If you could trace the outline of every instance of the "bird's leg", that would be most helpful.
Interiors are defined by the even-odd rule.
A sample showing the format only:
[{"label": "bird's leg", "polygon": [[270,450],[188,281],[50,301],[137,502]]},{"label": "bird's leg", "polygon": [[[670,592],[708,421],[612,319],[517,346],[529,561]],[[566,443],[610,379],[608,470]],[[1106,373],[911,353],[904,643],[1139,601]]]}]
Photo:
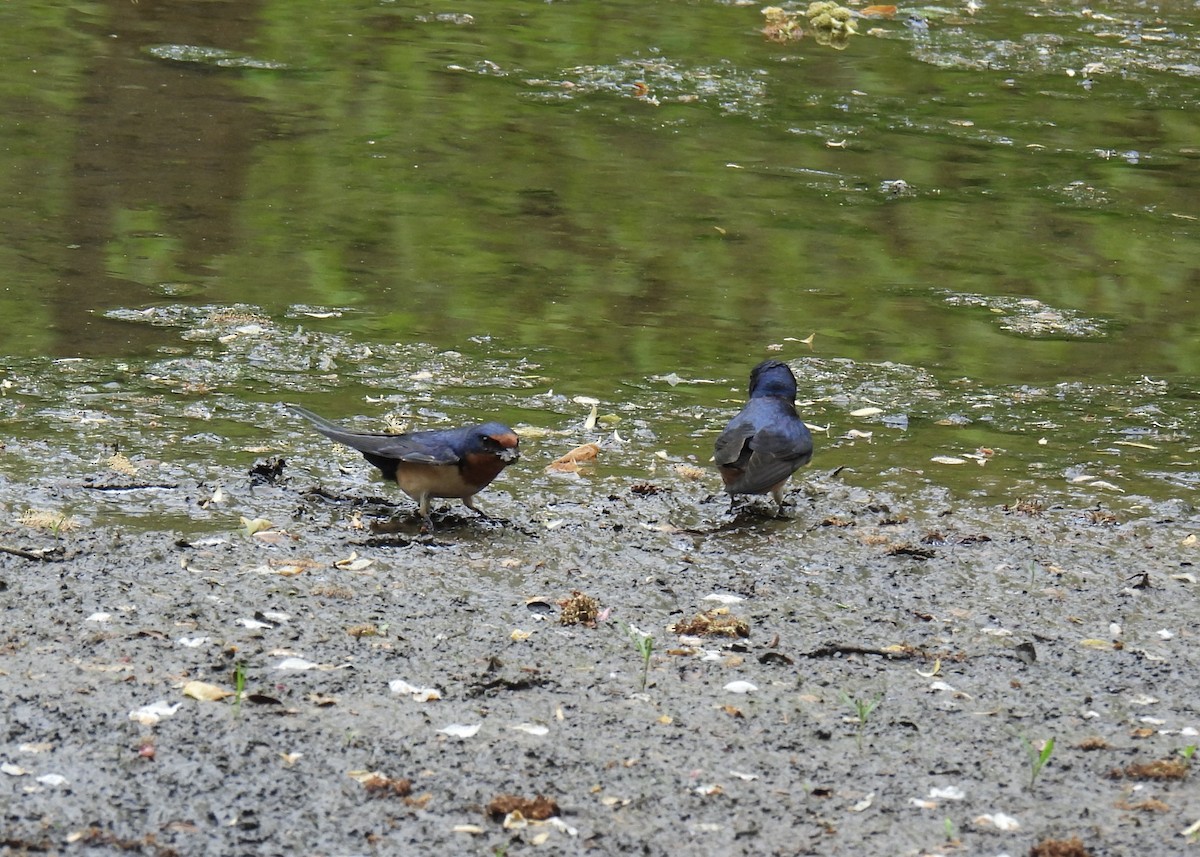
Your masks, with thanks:
[{"label": "bird's leg", "polygon": [[469,509],[477,514],[481,518],[486,521],[498,523],[502,525],[509,525],[512,523],[507,519],[492,515],[477,507],[474,503],[473,497],[466,497],[462,499],[464,504]]},{"label": "bird's leg", "polygon": [[473,499],[473,496],[463,497],[462,500],[463,504],[470,510],[474,512],[479,516],[486,520],[493,520],[492,516],[476,506]]},{"label": "bird's leg", "polygon": [[777,504],[777,508],[775,514],[775,518],[784,517],[783,512],[785,503],[783,493],[784,495],[783,483],[781,483],[773,489],[771,493]]},{"label": "bird's leg", "polygon": [[432,533],[435,529],[430,514],[430,499],[428,495],[423,495],[419,501],[419,512],[422,520],[421,533]]}]

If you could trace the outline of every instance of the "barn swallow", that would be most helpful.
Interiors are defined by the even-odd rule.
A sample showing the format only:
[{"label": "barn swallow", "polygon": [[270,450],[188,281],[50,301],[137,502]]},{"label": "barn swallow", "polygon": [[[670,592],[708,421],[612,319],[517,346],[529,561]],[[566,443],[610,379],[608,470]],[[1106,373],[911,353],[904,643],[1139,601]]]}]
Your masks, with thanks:
[{"label": "barn swallow", "polygon": [[714,456],[724,483],[725,491],[731,495],[731,510],[737,494],[773,494],[781,512],[783,504],[783,487],[788,478],[812,458],[813,446],[809,431],[795,410],[796,380],[790,368],[783,361],[767,360],[756,366],[750,374],[748,401],[739,414],[730,421],[716,441]]},{"label": "barn swallow", "polygon": [[506,466],[519,458],[519,437],[511,428],[497,422],[446,430],[431,430],[399,434],[360,432],[333,423],[302,407],[289,405],[291,409],[312,422],[318,431],[333,440],[361,452],[366,460],[377,467],[385,478],[396,482],[399,488],[418,503],[424,530],[433,530],[429,510],[432,498],[460,498],[468,508],[486,517],[474,504],[473,497],[490,483]]}]

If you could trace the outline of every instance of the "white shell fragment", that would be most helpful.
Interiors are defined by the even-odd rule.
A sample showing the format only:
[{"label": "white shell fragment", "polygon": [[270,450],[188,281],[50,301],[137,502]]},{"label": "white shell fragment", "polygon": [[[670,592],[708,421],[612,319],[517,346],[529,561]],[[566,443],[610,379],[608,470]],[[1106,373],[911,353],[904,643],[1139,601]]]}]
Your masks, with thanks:
[{"label": "white shell fragment", "polygon": [[464,739],[473,737],[481,728],[482,724],[467,725],[454,723],[447,726],[441,729],[437,730],[438,733],[450,736]]},{"label": "white shell fragment", "polygon": [[746,599],[736,595],[723,593],[713,593],[704,597],[702,601],[711,601],[726,605],[740,603]]},{"label": "white shell fragment", "polygon": [[549,731],[548,727],[539,724],[527,723],[519,723],[509,727],[510,730],[522,732],[539,737],[547,735]]},{"label": "white shell fragment", "polygon": [[432,687],[420,687],[413,685],[402,679],[397,679],[389,682],[389,688],[393,693],[410,696],[415,701],[420,702],[433,701],[442,699],[442,694],[439,689]]},{"label": "white shell fragment", "polygon": [[961,788],[954,786],[948,786],[944,787],[931,787],[929,794],[930,798],[936,800],[961,800],[965,799],[965,793]]},{"label": "white shell fragment", "polygon": [[757,691],[758,687],[749,681],[737,680],[728,683],[724,686],[724,690],[728,692],[735,693],[744,694]]},{"label": "white shell fragment", "polygon": [[129,719],[144,725],[152,725],[158,723],[161,718],[172,716],[183,703],[169,704],[163,699],[150,704],[131,711],[129,715]]},{"label": "white shell fragment", "polygon": [[318,664],[299,657],[287,657],[274,667],[281,670],[308,670],[318,668]]}]

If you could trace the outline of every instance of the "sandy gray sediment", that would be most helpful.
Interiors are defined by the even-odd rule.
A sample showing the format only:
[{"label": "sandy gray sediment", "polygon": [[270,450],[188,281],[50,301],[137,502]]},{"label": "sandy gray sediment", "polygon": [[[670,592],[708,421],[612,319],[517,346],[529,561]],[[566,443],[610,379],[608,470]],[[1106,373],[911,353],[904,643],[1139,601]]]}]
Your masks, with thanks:
[{"label": "sandy gray sediment", "polygon": [[[935,497],[883,497],[831,479],[799,492],[783,521],[746,513],[734,518],[697,483],[598,481],[564,497],[510,496],[500,485],[481,500],[510,524],[488,523],[451,510],[433,536],[417,536],[409,503],[390,510],[352,502],[383,495],[384,486],[311,493],[312,481],[296,474],[254,491],[254,509],[277,526],[254,537],[230,527],[202,535],[101,525],[59,532],[14,525],[0,532],[0,543],[27,553],[0,553],[0,763],[0,821],[6,853],[280,854],[501,853],[1024,855],[1041,840],[1078,838],[1091,855],[1183,854],[1186,828],[1200,818],[1200,798],[1184,767],[1182,780],[1138,778],[1199,740],[1197,614],[1190,510],[1174,506],[1133,521],[1078,509],[971,505]],[[485,808],[501,795],[554,800],[559,822],[504,825]],[[746,621],[748,637],[681,638],[668,627],[715,608]],[[576,590],[596,598],[604,612],[597,627],[560,625],[556,603]],[[244,696],[204,702],[183,695],[189,680],[235,690],[240,663]],[[353,524],[399,510],[400,532],[377,537]],[[628,624],[654,638],[646,685]],[[1027,746],[1052,738],[1054,751],[1034,780]],[[150,725],[131,713],[160,701],[171,712]],[[440,692],[440,701],[393,691],[396,680]],[[8,483],[9,509],[18,508],[22,486]],[[467,738],[442,732],[452,726],[479,727]]]}]

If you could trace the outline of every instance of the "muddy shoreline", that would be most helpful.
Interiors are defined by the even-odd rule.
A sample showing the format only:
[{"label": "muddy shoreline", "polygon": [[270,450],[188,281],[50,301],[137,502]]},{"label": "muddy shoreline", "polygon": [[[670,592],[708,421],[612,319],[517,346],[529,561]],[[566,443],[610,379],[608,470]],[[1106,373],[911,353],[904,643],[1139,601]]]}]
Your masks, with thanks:
[{"label": "muddy shoreline", "polygon": [[[1025,854],[1042,840],[1078,840],[1091,855],[1183,853],[1200,807],[1185,764],[1178,779],[1141,777],[1136,765],[1175,759],[1198,740],[1192,514],[1182,506],[1127,521],[1081,509],[971,505],[937,494],[896,498],[810,473],[783,520],[748,511],[733,517],[703,483],[666,479],[631,490],[627,480],[599,478],[529,503],[498,484],[484,506],[508,525],[443,512],[437,533],[419,536],[410,504],[375,505],[385,486],[337,478],[319,481],[293,470],[276,484],[246,488],[269,527],[255,534],[232,528],[206,535],[105,526],[59,532],[9,526],[0,543],[27,553],[0,553],[0,595],[6,623],[0,657],[6,774],[0,778],[7,853],[133,852],[150,854],[591,853],[817,854]],[[744,621],[748,636],[681,637],[668,628],[712,609]],[[548,823],[487,814],[497,797],[551,799],[558,813]],[[576,590],[598,599],[597,626],[560,625],[558,603]],[[229,696],[206,702],[184,694],[189,682],[211,684]],[[1054,751],[1035,773],[1029,749],[1053,737]],[[644,691],[638,631],[653,637]],[[369,523],[398,518],[400,532],[372,535]]]}]

